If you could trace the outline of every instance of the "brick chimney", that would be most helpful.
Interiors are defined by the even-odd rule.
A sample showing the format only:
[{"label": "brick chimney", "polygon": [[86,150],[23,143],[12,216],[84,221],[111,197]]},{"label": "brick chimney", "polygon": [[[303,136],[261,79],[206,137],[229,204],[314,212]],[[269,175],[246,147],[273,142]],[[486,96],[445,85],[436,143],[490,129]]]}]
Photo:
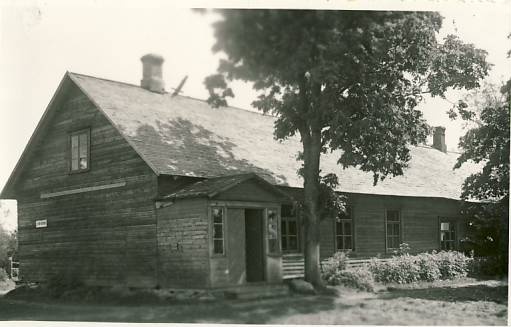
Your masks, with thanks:
[{"label": "brick chimney", "polygon": [[434,127],[433,136],[433,148],[434,148],[441,151],[445,153],[447,152],[447,149],[445,141],[445,127],[437,126],[438,127]]},{"label": "brick chimney", "polygon": [[143,67],[143,78],[141,81],[141,87],[150,91],[160,93],[164,93],[165,89],[164,82],[162,78],[162,66],[164,59],[162,56],[154,54],[145,54],[141,59]]}]

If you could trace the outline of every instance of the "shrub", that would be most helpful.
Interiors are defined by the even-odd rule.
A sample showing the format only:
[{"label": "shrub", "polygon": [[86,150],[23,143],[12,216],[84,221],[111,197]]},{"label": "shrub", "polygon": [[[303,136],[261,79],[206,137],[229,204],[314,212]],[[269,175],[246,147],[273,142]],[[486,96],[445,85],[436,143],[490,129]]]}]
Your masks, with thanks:
[{"label": "shrub", "polygon": [[396,255],[400,256],[405,255],[410,253],[411,248],[408,243],[401,243],[399,246],[399,248],[393,252],[395,256]]},{"label": "shrub", "polygon": [[340,285],[365,291],[373,292],[375,287],[375,282],[373,276],[370,271],[366,268],[357,268],[359,269],[341,271],[331,280],[334,280],[336,284],[333,285]]},{"label": "shrub", "polygon": [[468,273],[470,263],[472,259],[459,252],[451,251],[440,251],[442,252],[425,253],[414,255],[404,255],[393,257],[384,261],[373,260],[368,264],[369,271],[373,274],[375,281],[383,283],[397,283],[401,284],[422,281],[428,281],[430,282],[442,279],[450,279],[466,277]]},{"label": "shrub", "polygon": [[337,272],[345,270],[347,266],[348,255],[344,252],[336,252],[333,256],[324,261],[321,265],[322,275],[323,279],[328,282],[329,278],[337,274]]},{"label": "shrub", "polygon": [[463,253],[455,251],[442,251],[434,254],[434,255],[438,264],[441,275],[441,279],[453,279],[465,277],[467,276],[469,269],[469,263],[472,259],[464,255]]}]

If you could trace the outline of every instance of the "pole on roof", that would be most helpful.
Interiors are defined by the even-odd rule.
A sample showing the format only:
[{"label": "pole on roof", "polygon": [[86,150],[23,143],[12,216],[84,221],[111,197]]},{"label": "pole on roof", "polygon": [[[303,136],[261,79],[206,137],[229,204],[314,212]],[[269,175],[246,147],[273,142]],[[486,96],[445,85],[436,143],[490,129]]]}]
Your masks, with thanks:
[{"label": "pole on roof", "polygon": [[175,96],[179,94],[185,83],[188,77],[188,75],[186,75],[181,81],[179,85],[178,85],[176,89],[175,87],[173,94],[172,92],[172,96]]}]

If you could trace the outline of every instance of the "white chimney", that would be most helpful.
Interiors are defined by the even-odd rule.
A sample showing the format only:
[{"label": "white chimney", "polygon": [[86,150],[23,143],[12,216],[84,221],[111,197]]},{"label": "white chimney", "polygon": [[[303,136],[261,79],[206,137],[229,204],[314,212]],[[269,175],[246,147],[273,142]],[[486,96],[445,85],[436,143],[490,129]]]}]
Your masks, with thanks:
[{"label": "white chimney", "polygon": [[143,66],[143,78],[141,81],[141,87],[150,91],[160,93],[164,93],[165,89],[164,82],[162,78],[162,66],[164,59],[162,56],[154,54],[145,54],[141,59]]},{"label": "white chimney", "polygon": [[434,148],[441,151],[445,153],[447,152],[447,149],[445,141],[445,127],[437,126],[438,127],[434,127],[433,138],[433,148]]}]

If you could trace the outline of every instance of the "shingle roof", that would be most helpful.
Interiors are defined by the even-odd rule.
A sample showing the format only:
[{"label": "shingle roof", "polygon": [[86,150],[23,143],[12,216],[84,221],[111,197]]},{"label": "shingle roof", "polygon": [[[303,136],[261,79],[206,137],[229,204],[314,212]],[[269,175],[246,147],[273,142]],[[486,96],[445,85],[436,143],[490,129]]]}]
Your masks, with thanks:
[{"label": "shingle roof", "polygon": [[278,194],[288,197],[284,192],[278,189],[253,173],[248,173],[246,174],[238,174],[206,179],[192,184],[181,189],[171,194],[163,196],[162,199],[177,199],[195,197],[213,197],[218,194],[244,182],[252,179],[264,183],[273,189]]},{"label": "shingle roof", "polygon": [[[106,115],[147,163],[159,174],[192,176],[208,178],[250,172],[256,173],[272,184],[299,187],[304,185],[297,173],[301,163],[295,160],[302,143],[297,137],[281,142],[273,139],[273,117],[255,112],[229,107],[213,109],[204,101],[184,96],[154,93],[137,86],[73,73],[68,73],[71,78]],[[344,169],[337,164],[338,152],[322,155],[321,170],[325,173],[337,173],[340,181],[339,192],[408,196],[437,197],[459,199],[462,183],[468,175],[479,168],[475,165],[466,164],[459,169],[453,170],[458,154],[442,152],[426,146],[411,146],[412,159],[403,176],[389,178],[373,186],[373,175],[354,168]]]}]

